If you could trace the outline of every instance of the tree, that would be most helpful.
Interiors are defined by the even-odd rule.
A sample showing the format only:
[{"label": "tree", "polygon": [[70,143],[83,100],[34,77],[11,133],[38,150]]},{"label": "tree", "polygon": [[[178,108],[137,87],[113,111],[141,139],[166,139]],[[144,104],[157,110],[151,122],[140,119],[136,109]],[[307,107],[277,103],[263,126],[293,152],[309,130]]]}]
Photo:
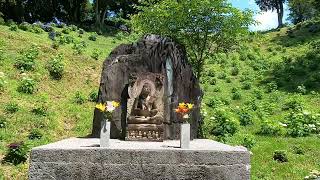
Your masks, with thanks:
[{"label": "tree", "polygon": [[312,18],[317,15],[316,2],[315,0],[289,0],[288,3],[289,8],[290,10],[289,19],[295,24]]},{"label": "tree", "polygon": [[266,11],[270,10],[272,11],[276,10],[277,11],[278,19],[278,28],[282,27],[283,25],[283,19],[284,11],[283,4],[284,4],[286,0],[255,0],[256,4],[259,6],[262,11]]},{"label": "tree", "polygon": [[233,7],[225,0],[185,0],[181,1],[173,0],[164,0],[155,4],[152,0],[139,7],[140,12],[132,17],[132,24],[136,32],[157,34],[170,37],[182,44],[186,47],[189,58],[198,78],[200,79],[205,61],[210,54],[220,51],[224,51],[229,49],[235,45],[240,34],[247,32],[249,25],[253,23],[251,11],[241,11]]}]

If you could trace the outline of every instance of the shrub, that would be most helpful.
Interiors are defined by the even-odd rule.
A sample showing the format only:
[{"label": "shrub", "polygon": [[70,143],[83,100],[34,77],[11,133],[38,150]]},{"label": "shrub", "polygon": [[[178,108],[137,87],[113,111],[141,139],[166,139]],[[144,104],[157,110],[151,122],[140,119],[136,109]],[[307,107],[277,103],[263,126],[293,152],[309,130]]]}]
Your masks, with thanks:
[{"label": "shrub", "polygon": [[231,83],[231,81],[232,83],[231,78],[228,77],[224,80],[226,80],[226,83]]},{"label": "shrub", "polygon": [[32,32],[37,33],[35,34],[40,34],[44,32],[44,31],[41,27],[34,25],[32,27]]},{"label": "shrub", "polygon": [[52,26],[48,24],[44,25],[41,25],[41,28],[46,32],[50,32],[54,31],[54,30],[53,26]]},{"label": "shrub", "polygon": [[24,31],[32,31],[32,27],[31,24],[30,24],[27,22],[21,22],[23,23],[19,24],[18,28],[19,26],[19,30],[20,29]]},{"label": "shrub", "polygon": [[213,90],[213,92],[221,92],[221,88],[219,87],[214,87]]},{"label": "shrub", "polygon": [[209,80],[209,84],[212,85],[216,85],[217,81],[217,79],[215,78],[210,78]]},{"label": "shrub", "polygon": [[298,145],[294,145],[292,149],[293,149],[294,154],[303,155],[304,155],[304,148],[303,150],[302,146]]},{"label": "shrub", "polygon": [[215,125],[211,131],[211,135],[212,134],[216,136],[220,139],[226,137],[232,136],[237,132],[239,128],[239,124],[236,120],[232,118],[231,114],[225,110],[217,110],[215,113],[214,117]]},{"label": "shrub", "polygon": [[216,74],[214,69],[212,68],[210,68],[207,72],[207,76],[211,77],[215,77],[215,73]]},{"label": "shrub", "polygon": [[264,121],[263,121],[260,127],[260,129],[258,133],[258,134],[263,135],[267,135],[271,136],[274,135],[272,136],[281,135],[283,132],[283,127],[278,123],[271,121],[266,120]]},{"label": "shrub", "polygon": [[305,86],[303,85],[301,85],[297,87],[297,92],[303,94],[303,95],[307,94],[307,90]]},{"label": "shrub", "polygon": [[274,152],[273,157],[274,160],[280,162],[280,163],[287,162],[288,162],[288,160],[286,152],[281,150],[278,150]]},{"label": "shrub", "polygon": [[12,163],[13,165],[17,165],[26,162],[29,149],[27,145],[25,143],[21,142],[17,143],[13,143],[9,145],[8,146],[8,150],[4,158],[3,157],[3,162]]},{"label": "shrub", "polygon": [[9,30],[12,31],[17,31],[18,30],[18,26],[16,24],[12,24],[11,26],[10,24]]},{"label": "shrub", "polygon": [[31,48],[22,53],[22,56],[21,56],[16,60],[15,67],[23,71],[30,71],[34,69],[35,67],[35,59],[38,57],[39,53],[38,47],[37,47],[33,45]]},{"label": "shrub", "polygon": [[54,49],[58,50],[60,46],[59,42],[55,41],[53,42],[51,47]]},{"label": "shrub", "polygon": [[296,111],[292,111],[286,118],[287,130],[287,134],[292,137],[302,137],[310,135],[312,133],[316,133],[314,134],[320,133],[320,115],[318,114],[314,114],[307,112]]},{"label": "shrub", "polygon": [[29,133],[28,138],[28,139],[32,140],[41,139],[43,135],[38,129],[34,129]]},{"label": "shrub", "polygon": [[217,106],[221,104],[221,102],[218,98],[214,97],[213,97],[209,98],[209,99],[206,103],[207,106],[213,108],[219,107]]},{"label": "shrub", "polygon": [[85,98],[83,94],[81,92],[77,91],[75,94],[74,98],[74,102],[78,104],[83,104],[85,102]]},{"label": "shrub", "polygon": [[268,83],[266,87],[266,91],[269,93],[277,90],[278,88],[277,83],[275,82],[271,82],[269,83]]},{"label": "shrub", "polygon": [[79,34],[81,35],[85,33],[85,31],[84,30],[80,28],[78,31]]},{"label": "shrub", "polygon": [[261,100],[263,99],[263,92],[262,91],[258,89],[254,89],[253,93],[256,99]]},{"label": "shrub", "polygon": [[244,103],[247,107],[249,111],[250,110],[256,111],[258,108],[257,104],[255,99],[249,99],[249,100],[244,102]]},{"label": "shrub", "polygon": [[6,128],[7,124],[7,121],[5,117],[4,116],[0,116],[0,130],[2,128]]},{"label": "shrub", "polygon": [[36,88],[36,84],[35,80],[32,80],[34,79],[24,77],[20,83],[20,85],[18,87],[18,91],[24,93],[29,94],[33,94],[35,92]]},{"label": "shrub", "polygon": [[217,78],[220,79],[226,79],[227,76],[226,73],[222,72],[224,73],[219,73]]},{"label": "shrub", "polygon": [[64,69],[63,56],[64,55],[60,54],[56,56],[51,58],[48,62],[47,67],[48,70],[51,77],[56,80],[60,80],[63,77]]},{"label": "shrub", "polygon": [[291,98],[288,100],[286,100],[282,108],[282,110],[291,110],[302,111],[303,107],[303,105],[301,101],[299,99],[295,98]]},{"label": "shrub", "polygon": [[231,75],[233,76],[237,76],[239,73],[239,68],[237,67],[233,67],[231,70]]},{"label": "shrub", "polygon": [[96,60],[98,60],[100,55],[101,55],[101,53],[98,49],[94,49],[91,55],[91,59],[92,58]]},{"label": "shrub", "polygon": [[19,111],[19,107],[17,103],[11,103],[13,102],[6,104],[4,108],[5,112],[7,113],[11,113],[11,114],[15,113]]},{"label": "shrub", "polygon": [[35,115],[42,116],[47,116],[48,112],[48,107],[44,105],[41,105],[41,106],[33,108],[31,112],[35,114]]},{"label": "shrub", "polygon": [[86,45],[83,43],[74,43],[72,48],[74,49],[74,54],[80,55],[84,52]]},{"label": "shrub", "polygon": [[253,123],[253,118],[251,114],[250,115],[249,110],[245,109],[241,109],[238,113],[240,125],[245,126],[252,125]]},{"label": "shrub", "polygon": [[97,33],[93,33],[87,38],[92,41],[96,41],[97,39],[98,34]]},{"label": "shrub", "polygon": [[256,143],[254,136],[250,135],[246,135],[243,140],[242,143],[243,146],[249,149],[252,149]]},{"label": "shrub", "polygon": [[64,37],[63,35],[59,37],[59,40],[58,40],[61,45],[65,44],[69,44],[73,42],[74,42],[74,38],[71,36],[65,35]]},{"label": "shrub", "polygon": [[64,27],[61,32],[65,34],[69,34],[71,31],[72,30],[68,27]]},{"label": "shrub", "polygon": [[246,90],[250,90],[252,85],[251,86],[251,82],[246,81],[242,83],[242,89]]},{"label": "shrub", "polygon": [[98,98],[98,92],[96,91],[91,91],[91,94],[90,92],[88,100],[92,102],[97,102]]},{"label": "shrub", "polygon": [[78,29],[79,28],[75,25],[70,25],[69,28],[70,29],[73,31],[77,31]]},{"label": "shrub", "polygon": [[232,94],[232,99],[235,100],[239,100],[243,97],[242,96],[240,92],[241,91],[237,91],[233,93]]}]

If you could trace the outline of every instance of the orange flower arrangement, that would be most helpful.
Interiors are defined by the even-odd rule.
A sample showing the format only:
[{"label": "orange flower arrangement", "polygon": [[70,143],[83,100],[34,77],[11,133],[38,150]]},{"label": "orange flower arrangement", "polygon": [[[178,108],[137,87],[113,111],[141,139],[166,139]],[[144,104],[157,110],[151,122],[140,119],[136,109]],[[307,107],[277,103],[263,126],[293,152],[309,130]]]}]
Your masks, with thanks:
[{"label": "orange flower arrangement", "polygon": [[175,108],[176,113],[180,114],[181,115],[183,119],[187,119],[189,118],[189,114],[193,108],[194,105],[190,103],[179,103],[178,107],[177,108],[176,110]]}]

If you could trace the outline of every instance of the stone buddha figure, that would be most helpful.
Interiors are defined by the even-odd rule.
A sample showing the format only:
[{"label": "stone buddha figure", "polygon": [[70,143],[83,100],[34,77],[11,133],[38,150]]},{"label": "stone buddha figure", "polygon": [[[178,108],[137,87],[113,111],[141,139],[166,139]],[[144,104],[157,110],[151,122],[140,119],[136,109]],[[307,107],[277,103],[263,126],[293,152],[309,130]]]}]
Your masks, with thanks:
[{"label": "stone buddha figure", "polygon": [[127,129],[127,140],[134,140],[157,141],[162,141],[163,129],[163,103],[161,102],[162,98],[162,92],[161,94],[162,87],[157,87],[160,84],[154,81],[156,81],[155,75],[150,75],[145,76],[140,76],[137,80],[135,84],[131,89],[131,91],[133,98],[128,100],[128,106]]}]

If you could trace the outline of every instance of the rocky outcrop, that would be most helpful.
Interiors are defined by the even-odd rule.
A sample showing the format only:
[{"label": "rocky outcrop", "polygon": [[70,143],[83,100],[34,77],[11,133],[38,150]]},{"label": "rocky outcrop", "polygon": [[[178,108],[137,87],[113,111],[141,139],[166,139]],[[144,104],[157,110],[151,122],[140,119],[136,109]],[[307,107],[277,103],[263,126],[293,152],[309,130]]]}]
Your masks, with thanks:
[{"label": "rocky outcrop", "polygon": [[[108,58],[104,61],[99,90],[98,102],[104,102],[108,100],[116,100],[121,102],[121,107],[114,112],[111,127],[111,138],[117,138],[124,139],[125,133],[127,114],[128,87],[130,82],[130,74],[147,72],[163,74],[165,78],[164,85],[165,89],[164,96],[164,105],[165,139],[177,139],[179,135],[181,119],[177,115],[174,110],[179,102],[190,102],[195,104],[195,108],[192,113],[191,124],[191,137],[196,138],[198,134],[198,129],[200,121],[200,107],[202,93],[197,79],[194,75],[191,67],[188,61],[184,47],[176,43],[170,39],[154,35],[147,35],[136,43],[121,45],[114,49]],[[102,114],[96,109],[94,113],[92,137],[99,137]]]}]

